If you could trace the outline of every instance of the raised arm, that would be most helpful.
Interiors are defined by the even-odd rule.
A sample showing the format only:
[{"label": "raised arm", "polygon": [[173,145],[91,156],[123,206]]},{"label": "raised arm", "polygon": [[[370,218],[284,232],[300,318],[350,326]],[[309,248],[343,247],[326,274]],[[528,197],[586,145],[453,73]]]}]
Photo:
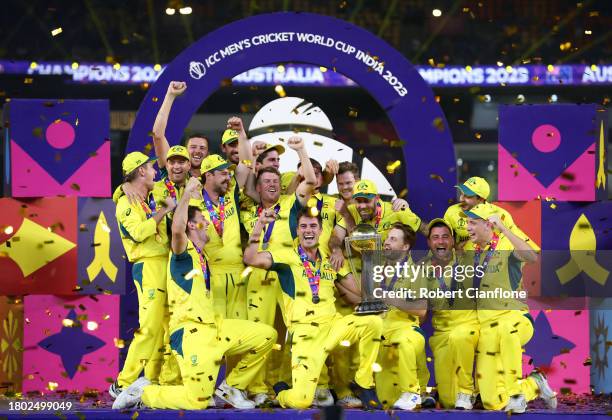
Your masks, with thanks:
[{"label": "raised arm", "polygon": [[296,192],[298,200],[302,206],[306,206],[307,203],[311,196],[316,184],[316,176],[311,162],[305,147],[303,139],[298,136],[293,136],[289,138],[287,143],[289,147],[296,151],[300,160],[300,169],[301,173],[304,178],[297,187]]},{"label": "raised arm", "polygon": [[165,133],[169,116],[174,100],[186,90],[186,82],[173,81],[169,84],[168,89],[157,115],[153,127],[153,140],[155,152],[158,159],[158,165],[160,169],[166,166],[166,157],[169,147],[169,143],[165,136]]},{"label": "raised arm", "polygon": [[243,261],[246,265],[267,270],[271,268],[273,261],[271,254],[268,251],[258,252],[258,250],[261,234],[265,226],[275,220],[275,213],[273,209],[265,209],[261,214],[257,221],[249,238],[249,242],[244,252]]},{"label": "raised arm", "polygon": [[250,169],[244,162],[251,162],[251,165],[254,166],[252,151],[247,135],[242,122],[241,118],[235,116],[228,119],[227,128],[234,130],[238,133],[239,155],[239,162],[236,169],[236,180],[239,187],[244,188]]},{"label": "raised arm", "polygon": [[175,210],[172,223],[172,237],[171,242],[172,252],[175,254],[182,254],[187,248],[188,238],[186,233],[186,229],[188,220],[188,212],[189,202],[201,188],[201,183],[197,177],[190,177],[182,196]]},{"label": "raised arm", "polygon": [[531,263],[537,261],[538,257],[537,253],[533,249],[527,242],[512,232],[501,220],[499,214],[495,214],[489,217],[488,221],[492,223],[497,229],[507,237],[515,248],[513,254],[521,261]]}]

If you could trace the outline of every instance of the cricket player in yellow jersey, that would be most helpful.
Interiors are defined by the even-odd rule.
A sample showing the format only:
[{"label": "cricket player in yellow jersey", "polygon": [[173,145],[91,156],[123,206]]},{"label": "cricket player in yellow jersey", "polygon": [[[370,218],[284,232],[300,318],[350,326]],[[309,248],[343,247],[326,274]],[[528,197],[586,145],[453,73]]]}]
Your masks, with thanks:
[{"label": "cricket player in yellow jersey", "polygon": [[[378,233],[382,235],[383,242],[385,240],[387,233],[393,223],[399,222],[407,225],[416,232],[420,230],[424,229],[421,219],[407,207],[399,211],[393,211],[393,205],[380,199],[376,186],[372,181],[366,180],[362,180],[355,184],[353,191],[353,197],[354,203],[348,206],[348,211],[352,216],[355,224],[366,223],[374,226]],[[330,260],[335,270],[340,270],[344,262],[344,257],[342,253],[342,244],[349,231],[346,221],[341,218],[334,228],[329,244],[331,252]]]},{"label": "cricket player in yellow jersey", "polygon": [[437,391],[442,407],[469,410],[473,409],[474,387],[473,370],[475,353],[480,331],[474,299],[465,298],[465,290],[472,286],[471,276],[466,276],[464,266],[471,263],[457,258],[454,253],[454,240],[452,228],[446,219],[436,218],[428,224],[428,245],[430,252],[419,264],[422,268],[421,274],[429,291],[451,292],[462,291],[462,296],[430,298],[428,304],[432,317],[433,334],[428,341],[432,350]]},{"label": "cricket player in yellow jersey", "polygon": [[[557,403],[555,394],[549,386],[543,374],[534,371],[524,380],[522,374],[522,347],[530,340],[534,333],[533,321],[526,303],[512,297],[486,297],[477,294],[477,313],[480,325],[480,333],[476,366],[476,376],[481,397],[485,408],[496,410],[502,409],[512,413],[521,413],[526,411],[528,401],[541,397],[550,408],[556,408]],[[479,291],[496,293],[516,291],[522,289],[522,262],[535,262],[538,256],[529,245],[505,226],[494,208],[489,203],[482,203],[467,211],[469,240],[464,249],[468,257],[473,256],[474,266],[473,287]]]},{"label": "cricket player in yellow jersey", "polygon": [[[416,240],[416,234],[411,228],[401,223],[394,223],[391,227],[383,246],[385,261],[383,271],[379,272],[380,277],[374,279],[374,297],[382,299],[390,308],[383,316],[383,341],[378,360],[382,370],[376,374],[376,382],[377,392],[383,404],[391,408],[405,410],[412,410],[421,405],[421,396],[426,390],[421,388],[417,372],[419,362],[423,371],[427,372],[425,350],[425,335],[419,326],[419,318],[425,315],[427,308],[427,301],[419,297],[420,289],[425,287],[420,277],[414,277],[401,272],[397,267],[407,267],[411,264],[410,251]],[[393,276],[383,272],[389,267],[394,268]],[[413,293],[414,298],[407,295],[409,290]]]},{"label": "cricket player in yellow jersey", "polygon": [[[167,386],[153,385],[145,378],[141,378],[128,387],[117,399],[113,405],[113,409],[125,409],[144,405],[152,408],[193,410],[204,409],[208,406],[213,390],[216,396],[238,409],[252,409],[256,405],[245,397],[243,392],[258,370],[262,368],[276,338],[276,332],[271,327],[243,320],[223,319],[215,315],[210,296],[210,271],[202,250],[207,242],[207,230],[208,220],[203,217],[198,200],[193,200],[197,206],[189,206],[190,198],[200,196],[198,178],[191,178],[177,208],[172,227],[172,254],[169,266],[168,298],[171,312],[171,347],[179,362],[184,384],[179,386]],[[215,391],[215,382],[223,355],[242,355],[242,359]]]},{"label": "cricket player in yellow jersey", "polygon": [[[256,191],[261,201],[259,205],[252,206],[248,211],[241,212],[242,221],[248,233],[251,233],[262,211],[267,209],[273,211],[276,216],[277,220],[268,225],[261,239],[260,250],[288,247],[293,247],[292,230],[295,231],[295,224],[290,222],[296,220],[297,211],[306,205],[311,195],[316,179],[302,139],[298,137],[292,137],[288,139],[288,146],[297,152],[304,165],[305,180],[298,186],[296,193],[289,195],[281,195],[280,182],[280,173],[272,166],[264,167],[259,169],[256,180]],[[263,323],[267,325],[274,325],[277,301],[282,304],[281,290],[276,272],[257,268],[253,268],[249,276],[247,284],[247,312],[249,320]],[[263,369],[249,387],[249,391],[254,394],[253,399],[258,406],[266,403],[269,388],[264,379],[270,378],[272,374],[269,369]]]},{"label": "cricket player in yellow jersey", "polygon": [[[230,164],[219,155],[213,154],[203,160],[202,169],[204,184],[202,206],[202,211],[205,217],[210,223],[208,227],[208,234],[209,240],[204,248],[211,271],[211,291],[215,310],[218,315],[224,318],[237,319],[246,319],[246,287],[245,280],[241,278],[241,274],[244,270],[240,232],[240,219],[238,206],[239,198],[239,185],[232,181],[232,175],[235,165]],[[232,183],[234,188],[229,188]]]},{"label": "cricket player in yellow jersey", "polygon": [[141,196],[147,197],[147,201],[139,201],[131,205],[127,196],[120,197],[117,203],[116,216],[123,245],[128,259],[132,264],[132,274],[137,290],[139,305],[139,327],[130,345],[123,368],[114,384],[110,385],[109,392],[115,399],[123,389],[135,381],[144,369],[145,377],[153,381],[158,381],[162,363],[164,330],[163,323],[166,300],[166,274],[168,258],[168,241],[165,226],[162,222],[166,219],[166,215],[174,209],[177,204],[170,198],[157,202],[151,192],[154,186],[155,170],[151,158],[139,152],[132,152],[125,157],[122,164],[122,171],[126,182]]},{"label": "cricket player in yellow jersey", "polygon": [[285,383],[279,383],[274,386],[281,407],[304,409],[311,405],[314,397],[320,371],[329,353],[342,342],[359,342],[360,362],[352,388],[367,409],[381,409],[374,387],[373,365],[377,358],[382,328],[382,319],[377,316],[341,316],[336,312],[333,289],[336,281],[352,293],[353,302],[358,302],[360,297],[350,275],[339,280],[328,259],[317,246],[322,231],[320,213],[313,217],[313,208],[302,208],[297,216],[297,243],[291,248],[283,248],[258,252],[260,237],[265,226],[275,220],[273,211],[267,210],[263,211],[250,237],[244,260],[246,264],[264,269],[273,269],[278,273],[282,290],[289,331],[292,335],[292,388]]},{"label": "cricket player in yellow jersey", "polygon": [[[485,179],[480,177],[471,177],[462,184],[456,186],[460,193],[459,203],[450,206],[446,211],[443,218],[449,222],[455,233],[455,241],[456,245],[462,248],[465,243],[469,240],[469,236],[467,228],[468,219],[465,212],[477,205],[486,202],[490,194],[490,189],[489,185]],[[515,224],[511,215],[508,211],[498,206],[490,204],[499,216],[503,223],[514,233],[529,244],[534,250],[539,251],[538,245],[534,242]]]},{"label": "cricket player in yellow jersey", "polygon": [[[170,81],[167,92],[161,105],[155,120],[152,131],[154,148],[156,154],[159,158],[158,165],[160,169],[166,167],[166,156],[170,147],[169,143],[165,136],[165,133],[172,106],[177,97],[181,95],[186,91],[187,87],[186,83],[182,81]],[[191,176],[199,177],[201,174],[200,169],[203,159],[208,155],[209,149],[209,141],[207,137],[201,134],[192,133],[187,139],[185,144],[190,160],[190,170]]]}]

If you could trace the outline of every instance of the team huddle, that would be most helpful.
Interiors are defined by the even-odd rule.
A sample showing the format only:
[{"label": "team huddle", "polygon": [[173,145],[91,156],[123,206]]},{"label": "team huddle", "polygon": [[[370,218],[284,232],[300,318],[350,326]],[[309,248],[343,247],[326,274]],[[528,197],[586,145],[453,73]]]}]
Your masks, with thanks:
[{"label": "team huddle", "polygon": [[[458,186],[461,199],[442,216],[427,223],[411,211],[405,199],[382,200],[374,182],[360,178],[357,164],[330,160],[323,165],[309,157],[303,139],[296,135],[282,141],[287,147],[249,140],[239,117],[230,118],[219,145],[224,156],[208,153],[209,140],[203,135],[191,135],[184,146],[170,146],[164,134],[174,100],[187,89],[185,82],[171,82],[152,129],[156,158],[137,152],[128,153],[122,164],[124,183],[115,191],[116,217],[138,295],[139,321],[123,367],[109,391],[118,410],[139,407],[194,410],[228,404],[240,410],[276,405],[286,408],[339,405],[349,408],[410,410],[437,406],[434,396],[426,390],[430,377],[425,353],[426,337],[420,326],[429,312],[434,331],[428,343],[432,351],[439,407],[471,410],[477,402],[487,409],[523,413],[529,401],[541,397],[549,408],[556,408],[556,396],[540,371],[522,376],[522,349],[535,333],[527,305],[509,299],[481,305],[473,299],[414,299],[386,293],[382,299],[389,310],[381,314],[355,314],[354,309],[362,300],[359,255],[346,253],[344,243],[358,225],[368,224],[382,237],[384,265],[413,263],[412,251],[418,234],[425,236],[430,251],[420,263],[442,268],[413,278],[385,274],[375,285],[386,292],[415,289],[460,290],[520,289],[522,265],[536,260],[539,249],[514,223],[508,212],[488,202],[489,186],[483,178],[473,177]],[[280,161],[284,153],[296,153],[300,160],[295,172],[279,173]],[[457,264],[482,267],[463,279],[455,278]],[[337,182],[337,197],[322,192],[329,183]],[[224,379],[218,382],[220,368],[225,367]],[[161,176],[156,180],[155,160]]]}]

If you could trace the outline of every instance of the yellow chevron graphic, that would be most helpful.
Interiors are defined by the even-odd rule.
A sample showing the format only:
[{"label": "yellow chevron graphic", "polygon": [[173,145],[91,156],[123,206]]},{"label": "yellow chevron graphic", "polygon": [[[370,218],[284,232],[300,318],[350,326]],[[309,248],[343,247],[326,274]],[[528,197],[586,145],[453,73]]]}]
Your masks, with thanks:
[{"label": "yellow chevron graphic", "polygon": [[114,284],[118,269],[112,261],[110,257],[110,245],[111,240],[110,235],[111,230],[108,226],[104,213],[101,211],[95,228],[94,237],[94,258],[87,268],[87,273],[90,281],[94,280],[102,270],[103,270]]},{"label": "yellow chevron graphic", "polygon": [[20,238],[19,242],[10,240],[10,248],[6,242],[0,244],[0,253],[15,261],[21,270],[24,277],[26,277],[64,254],[74,248],[76,244],[52,232],[46,228],[24,217],[24,220],[21,226],[14,236]]},{"label": "yellow chevron graphic", "polygon": [[601,285],[605,284],[610,273],[596,261],[595,254],[597,250],[596,236],[591,223],[583,212],[576,222],[570,235],[569,245],[570,253],[570,261],[555,271],[562,285],[566,284],[582,272],[585,272],[588,276]]}]

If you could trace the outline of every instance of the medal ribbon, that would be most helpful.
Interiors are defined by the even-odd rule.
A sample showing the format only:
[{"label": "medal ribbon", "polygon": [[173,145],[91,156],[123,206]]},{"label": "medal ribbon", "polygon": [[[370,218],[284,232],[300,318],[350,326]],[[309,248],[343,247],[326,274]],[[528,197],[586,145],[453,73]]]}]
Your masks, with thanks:
[{"label": "medal ribbon", "polygon": [[149,194],[149,202],[148,206],[145,202],[141,201],[140,202],[141,205],[146,214],[146,218],[148,219],[152,217],[156,214],[156,204],[154,199],[153,194]]},{"label": "medal ribbon", "polygon": [[[385,281],[381,282],[381,287],[382,285],[383,290],[393,290],[393,288],[398,278],[397,271],[389,283],[389,285],[387,285]],[[406,256],[400,263],[400,265],[404,265],[407,261],[408,260],[408,256]]]},{"label": "medal ribbon", "polygon": [[319,264],[319,267],[314,274],[310,262],[306,253],[300,244],[298,246],[298,252],[308,278],[310,288],[314,299],[319,294],[321,259],[317,250],[317,260],[315,263],[315,267]]},{"label": "medal ribbon", "polygon": [[219,214],[215,210],[213,204],[206,190],[203,190],[205,204],[211,220],[219,237],[222,237],[223,233],[225,214],[224,197],[222,196],[219,197]]},{"label": "medal ribbon", "polygon": [[165,185],[171,198],[173,199],[176,204],[177,202],[177,196],[176,189],[172,182],[166,177],[164,180]]},{"label": "medal ribbon", "polygon": [[[456,267],[458,266],[458,262],[455,262],[455,263],[452,268],[451,287],[450,285],[451,291],[452,292],[453,292],[458,289],[457,288],[457,283],[455,279]],[[446,292],[448,289],[446,285],[445,279],[444,276],[440,276],[442,277],[437,277],[440,289]],[[453,294],[451,294],[451,297],[447,299],[450,308],[453,306],[454,300]]]},{"label": "medal ribbon", "polygon": [[203,256],[202,250],[194,244],[193,244],[196,251],[197,251],[199,258],[200,263],[204,278],[207,291],[210,291],[210,275],[206,259]]},{"label": "medal ribbon", "polygon": [[382,207],[380,201],[378,201],[376,205],[376,211],[375,222],[375,226],[374,226],[377,231],[382,217]]},{"label": "medal ribbon", "polygon": [[493,237],[489,243],[489,249],[482,263],[483,270],[482,271],[483,275],[478,275],[476,269],[477,266],[480,262],[480,257],[482,252],[482,248],[477,244],[475,244],[474,264],[474,278],[473,287],[477,289],[480,285],[482,278],[486,272],[489,262],[497,246],[499,240],[499,236],[495,233],[493,233]]},{"label": "medal ribbon", "polygon": [[[269,242],[272,231],[274,227],[276,219],[270,223],[268,225],[265,230],[263,240],[264,247],[266,247]],[[280,210],[280,205],[278,202],[274,208],[275,213],[277,216]],[[260,216],[262,211],[263,211],[263,208],[260,204],[257,209],[257,214],[258,218]]]}]

